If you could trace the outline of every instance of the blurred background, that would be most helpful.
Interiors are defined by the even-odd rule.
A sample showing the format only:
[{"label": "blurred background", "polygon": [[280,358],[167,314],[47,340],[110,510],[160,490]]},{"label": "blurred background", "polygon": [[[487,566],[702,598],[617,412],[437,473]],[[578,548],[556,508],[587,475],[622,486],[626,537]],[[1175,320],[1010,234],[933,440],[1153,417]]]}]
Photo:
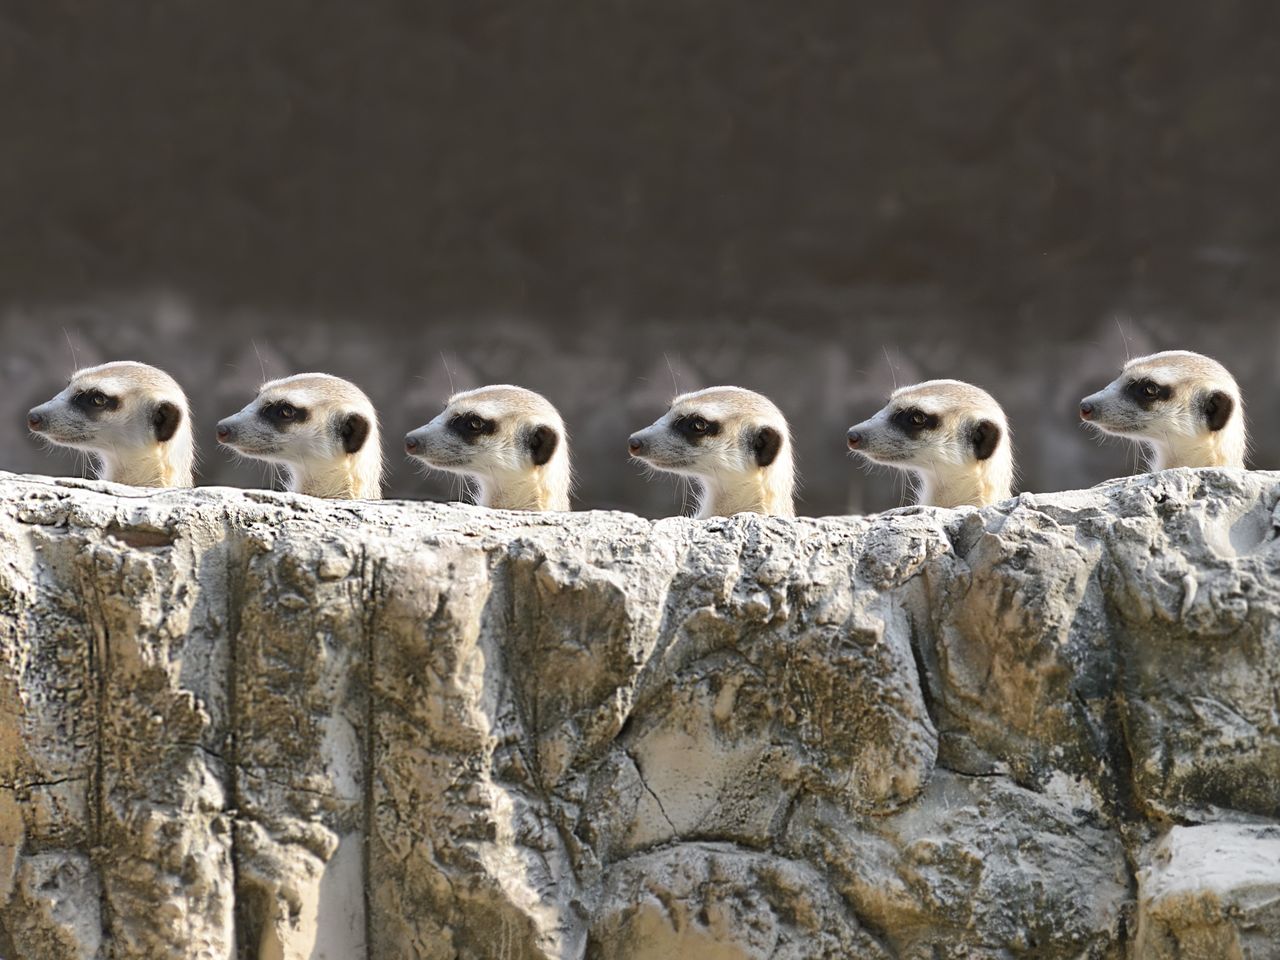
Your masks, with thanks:
[{"label": "blurred background", "polygon": [[949,375],[988,387],[1011,416],[1024,490],[1084,487],[1134,470],[1133,450],[1116,440],[1101,444],[1077,423],[1077,400],[1113,378],[1127,354],[1180,346],[1217,356],[1241,381],[1252,422],[1254,467],[1280,468],[1280,386],[1280,4],[1175,0],[1147,7],[1096,0],[1050,5],[1017,0],[775,3],[770,0],[594,0],[562,3],[281,0],[219,5],[185,0],[6,0],[0,18],[0,368],[8,410],[0,420],[0,468],[67,475],[82,469],[72,454],[47,452],[25,435],[25,410],[59,390],[76,365],[131,358],[163,366],[184,384],[195,406],[203,483],[261,486],[267,471],[232,460],[212,442],[213,423],[244,405],[263,378],[321,369],[359,382],[382,412],[391,496],[450,499],[458,490],[446,477],[421,475],[401,455],[401,435],[435,415],[454,388],[512,381],[546,393],[568,420],[579,477],[578,504],[667,516],[683,505],[676,481],[646,478],[626,457],[626,436],[658,417],[675,391],[731,382],[770,394],[792,421],[803,482],[801,514],[862,512],[900,505],[904,486],[893,473],[865,471],[845,454],[844,430],[880,407],[893,384]]}]

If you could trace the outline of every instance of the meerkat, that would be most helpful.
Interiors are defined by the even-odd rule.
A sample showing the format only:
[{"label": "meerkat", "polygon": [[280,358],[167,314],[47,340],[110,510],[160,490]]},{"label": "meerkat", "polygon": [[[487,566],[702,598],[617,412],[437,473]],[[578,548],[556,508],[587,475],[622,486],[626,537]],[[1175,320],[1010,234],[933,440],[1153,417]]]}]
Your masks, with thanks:
[{"label": "meerkat", "polygon": [[346,499],[380,499],[382,462],[377,415],[368,397],[352,383],[328,374],[306,373],[264,383],[255,399],[239,412],[217,423],[216,440],[241,454],[283,466],[287,490],[316,497]]},{"label": "meerkat", "polygon": [[873,417],[848,429],[847,448],[875,462],[910,471],[915,475],[917,504],[942,507],[985,506],[1010,498],[1015,468],[1009,429],[1002,407],[984,390],[956,380],[934,380],[894,390],[887,405]]},{"label": "meerkat", "polygon": [[53,444],[86,451],[92,455],[99,479],[143,487],[191,487],[195,452],[189,407],[185,393],[172,377],[157,368],[134,361],[118,361],[82,369],[72,375],[67,387],[47,402],[28,411],[27,426],[34,433]]},{"label": "meerkat", "polygon": [[405,453],[437,469],[463,475],[475,485],[478,505],[499,509],[539,511],[566,511],[570,510],[571,469],[566,431],[558,410],[541,395],[521,387],[494,384],[451,396],[444,410],[429,423],[405,435]]},{"label": "meerkat", "polygon": [[629,436],[630,455],[656,469],[694,478],[699,486],[697,517],[727,516],[742,512],[788,517],[794,516],[793,496],[795,476],[789,426],[778,408],[766,397],[740,387],[720,386],[676,396],[668,412],[650,426]]},{"label": "meerkat", "polygon": [[1102,390],[1081,400],[1080,419],[1105,433],[1120,436],[1144,444],[1148,457],[1148,469],[1154,471],[1175,467],[1243,467],[1248,443],[1243,402],[1239,387],[1229,372],[1218,361],[1190,351],[1164,351],[1128,361],[1119,377]]}]

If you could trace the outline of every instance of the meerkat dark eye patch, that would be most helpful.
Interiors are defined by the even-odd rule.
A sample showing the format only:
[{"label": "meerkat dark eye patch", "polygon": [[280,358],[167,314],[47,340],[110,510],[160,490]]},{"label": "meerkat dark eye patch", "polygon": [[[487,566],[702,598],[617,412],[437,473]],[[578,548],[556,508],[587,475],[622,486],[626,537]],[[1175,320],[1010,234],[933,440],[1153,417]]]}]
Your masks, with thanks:
[{"label": "meerkat dark eye patch", "polygon": [[183,414],[181,409],[174,403],[167,401],[162,401],[157,406],[152,418],[152,423],[157,441],[163,443],[172,439],[182,422]]},{"label": "meerkat dark eye patch", "polygon": [[359,452],[364,445],[371,431],[371,426],[369,420],[359,413],[350,413],[341,419],[339,427],[339,433],[345,453],[352,454]]},{"label": "meerkat dark eye patch", "polygon": [[970,437],[976,459],[980,461],[988,459],[993,455],[1001,440],[1003,432],[999,426],[990,420],[981,420],[972,427]]},{"label": "meerkat dark eye patch", "polygon": [[720,423],[706,418],[697,413],[680,416],[671,423],[671,429],[692,444],[696,444],[706,437],[713,437],[718,435],[722,428]]},{"label": "meerkat dark eye patch", "polygon": [[533,464],[538,466],[545,465],[555,453],[559,442],[559,437],[554,428],[546,425],[539,425],[530,430],[526,441]]},{"label": "meerkat dark eye patch", "polygon": [[483,417],[475,413],[457,413],[448,422],[448,429],[469,444],[477,442],[480,437],[494,434],[497,430],[497,421],[492,419]]},{"label": "meerkat dark eye patch", "polygon": [[1173,395],[1173,389],[1169,386],[1160,384],[1149,378],[1131,380],[1124,390],[1126,396],[1143,409],[1151,409],[1156,403],[1169,400]]},{"label": "meerkat dark eye patch", "polygon": [[278,429],[284,431],[290,424],[306,422],[309,418],[309,410],[295,405],[283,400],[279,400],[265,405],[260,411],[260,416]]},{"label": "meerkat dark eye patch", "polygon": [[752,438],[752,451],[756,462],[759,467],[767,467],[775,461],[781,449],[783,438],[780,432],[771,426],[762,426],[757,429]]},{"label": "meerkat dark eye patch", "polygon": [[916,407],[907,407],[898,411],[890,418],[890,422],[898,429],[909,437],[915,437],[926,431],[937,429],[940,424],[940,417],[934,414],[930,414]]},{"label": "meerkat dark eye patch", "polygon": [[1204,413],[1209,430],[1215,432],[1222,430],[1230,420],[1235,408],[1235,401],[1230,395],[1222,391],[1214,391],[1206,397],[1203,408]]},{"label": "meerkat dark eye patch", "polygon": [[92,419],[106,412],[118,410],[121,404],[119,397],[111,396],[98,389],[79,391],[72,397],[71,402],[75,408]]}]

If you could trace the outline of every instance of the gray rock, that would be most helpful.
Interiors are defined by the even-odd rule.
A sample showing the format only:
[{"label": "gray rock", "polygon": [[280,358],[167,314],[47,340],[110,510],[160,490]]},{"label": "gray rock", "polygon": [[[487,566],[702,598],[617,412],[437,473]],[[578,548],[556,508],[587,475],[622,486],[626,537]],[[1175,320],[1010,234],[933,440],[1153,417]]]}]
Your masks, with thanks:
[{"label": "gray rock", "polygon": [[0,486],[0,957],[536,958],[1170,958],[1275,956],[1280,709],[1277,651],[1280,474],[1182,470],[1055,496],[1025,496],[983,511],[910,508],[869,518],[645,520],[625,514],[524,515],[425,503],[342,503],[213,488],[159,492],[5,474]]},{"label": "gray rock", "polygon": [[1143,865],[1137,876],[1139,893],[1136,953],[1147,960],[1217,960],[1221,958],[1272,958],[1280,951],[1280,896],[1280,827],[1217,823],[1188,827],[1173,827],[1143,858]]}]

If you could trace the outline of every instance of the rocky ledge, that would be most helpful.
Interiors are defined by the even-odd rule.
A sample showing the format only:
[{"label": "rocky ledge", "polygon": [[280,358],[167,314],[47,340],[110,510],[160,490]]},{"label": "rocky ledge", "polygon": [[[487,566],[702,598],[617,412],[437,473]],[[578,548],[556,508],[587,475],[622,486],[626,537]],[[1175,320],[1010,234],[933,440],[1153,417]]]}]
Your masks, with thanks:
[{"label": "rocky ledge", "polygon": [[1177,470],[1063,494],[1024,496],[988,510],[907,509],[868,518],[652,520],[608,512],[549,517],[422,503],[347,503],[219,488],[154,493],[88,482],[0,475],[0,956],[8,958],[467,958],[794,958],[1265,958],[1280,954],[1280,474]]}]

